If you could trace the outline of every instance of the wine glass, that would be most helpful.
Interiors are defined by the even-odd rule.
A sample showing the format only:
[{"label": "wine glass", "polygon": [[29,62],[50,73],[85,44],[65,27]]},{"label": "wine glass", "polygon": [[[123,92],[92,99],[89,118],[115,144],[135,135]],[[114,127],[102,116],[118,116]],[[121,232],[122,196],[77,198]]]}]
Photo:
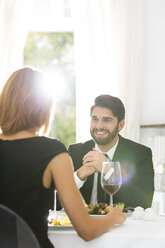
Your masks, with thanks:
[{"label": "wine glass", "polygon": [[101,184],[104,191],[110,195],[110,209],[114,208],[113,207],[113,195],[120,189],[122,182],[122,176],[121,171],[120,162],[109,161],[107,162],[103,162],[102,170],[101,175]]}]

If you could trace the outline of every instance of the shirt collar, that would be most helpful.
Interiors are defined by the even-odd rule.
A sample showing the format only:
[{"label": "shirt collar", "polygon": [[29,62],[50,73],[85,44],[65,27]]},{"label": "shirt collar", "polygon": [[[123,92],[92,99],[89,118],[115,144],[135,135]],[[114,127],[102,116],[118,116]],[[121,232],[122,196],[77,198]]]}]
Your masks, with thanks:
[{"label": "shirt collar", "polygon": [[[110,159],[112,160],[115,152],[118,144],[119,142],[119,137],[116,143],[110,150],[106,152]],[[96,142],[95,144],[95,149],[102,153],[103,153],[98,146]]]}]

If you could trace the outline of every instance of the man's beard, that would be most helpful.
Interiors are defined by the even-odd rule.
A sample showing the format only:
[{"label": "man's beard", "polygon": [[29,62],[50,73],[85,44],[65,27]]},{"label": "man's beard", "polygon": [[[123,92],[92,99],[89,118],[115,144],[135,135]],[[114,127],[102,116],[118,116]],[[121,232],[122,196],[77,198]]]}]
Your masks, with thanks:
[{"label": "man's beard", "polygon": [[[90,131],[92,137],[98,145],[104,145],[102,146],[110,144],[114,139],[118,133],[118,124],[115,129],[110,133],[110,131],[108,131],[105,129],[99,129],[99,130],[96,128],[95,128],[91,130]],[[103,139],[104,138],[97,138],[95,135],[95,131],[105,131],[109,134],[108,135],[107,137]]]}]

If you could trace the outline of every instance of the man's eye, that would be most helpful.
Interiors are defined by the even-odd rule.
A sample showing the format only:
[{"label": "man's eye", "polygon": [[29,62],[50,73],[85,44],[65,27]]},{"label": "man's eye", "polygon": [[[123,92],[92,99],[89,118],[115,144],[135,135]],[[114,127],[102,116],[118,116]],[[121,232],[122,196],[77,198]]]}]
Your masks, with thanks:
[{"label": "man's eye", "polygon": [[104,122],[108,123],[112,121],[111,119],[104,119]]},{"label": "man's eye", "polygon": [[95,121],[98,119],[96,117],[92,117],[92,120]]}]

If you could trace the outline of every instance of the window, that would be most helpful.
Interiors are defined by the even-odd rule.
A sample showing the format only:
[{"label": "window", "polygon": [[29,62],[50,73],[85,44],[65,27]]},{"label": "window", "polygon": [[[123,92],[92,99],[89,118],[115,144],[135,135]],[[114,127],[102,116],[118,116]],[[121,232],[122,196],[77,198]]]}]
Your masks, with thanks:
[{"label": "window", "polygon": [[74,34],[71,26],[71,22],[69,5],[69,1],[61,1],[41,0],[36,2],[36,5],[34,15],[33,24],[27,37],[24,49],[24,66],[33,66],[41,70],[48,75],[52,84],[51,92],[53,91],[54,98],[56,103],[54,117],[52,121],[49,136],[58,138],[68,147],[69,144],[76,142],[76,121],[75,98],[75,86],[74,63]]}]

